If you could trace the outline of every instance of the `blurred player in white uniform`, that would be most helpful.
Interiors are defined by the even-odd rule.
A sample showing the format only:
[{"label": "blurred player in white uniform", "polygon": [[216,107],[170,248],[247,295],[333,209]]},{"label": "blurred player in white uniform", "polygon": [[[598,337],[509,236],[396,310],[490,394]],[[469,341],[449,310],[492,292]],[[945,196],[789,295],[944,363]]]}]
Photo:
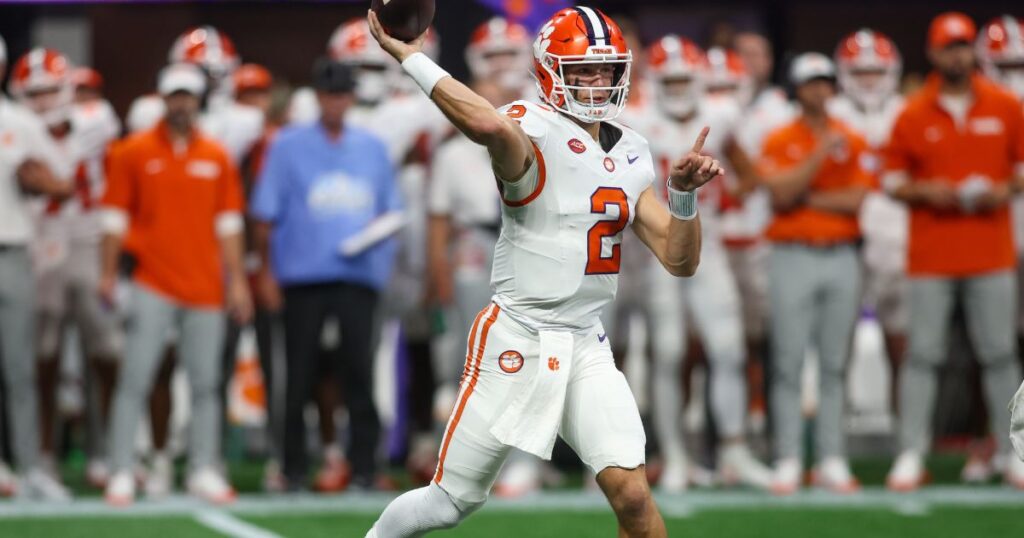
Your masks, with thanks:
[{"label": "blurred player in white uniform", "polygon": [[[989,21],[979,32],[976,47],[978,60],[984,74],[990,78],[1002,84],[1011,91],[1024,103],[1024,20],[1010,15],[1005,15]],[[1013,199],[1011,206],[1018,257],[1019,262],[1024,261],[1024,196],[1018,194]],[[1022,340],[1024,333],[1024,308],[1019,308],[1018,338]],[[1024,263],[1018,263],[1018,279],[1024,278]],[[1024,286],[1019,286],[1020,299],[1018,304],[1024,307]]]},{"label": "blurred player in white uniform", "polygon": [[[433,299],[445,308],[447,329],[452,346],[434,356],[436,384],[434,412],[442,429],[455,404],[464,358],[460,350],[468,339],[471,326],[481,304],[486,304],[492,294],[490,279],[495,248],[501,223],[501,198],[492,185],[479,179],[493,174],[487,150],[459,133],[439,147],[432,164],[428,190],[429,240],[428,251],[430,282]],[[496,16],[481,25],[472,34],[465,56],[473,78],[472,89],[496,107],[536,94],[535,86],[528,74],[532,63],[531,38],[525,27]],[[518,496],[539,488],[539,462],[530,455],[513,455],[494,489],[497,495]],[[434,435],[426,435],[413,443],[410,466],[429,481],[436,468],[439,439]]]},{"label": "blurred player in white uniform", "polygon": [[424,91],[469,138],[487,147],[502,197],[502,227],[494,259],[492,303],[479,313],[470,332],[467,359],[457,404],[448,425],[433,484],[402,495],[388,506],[367,536],[373,538],[419,536],[432,530],[451,528],[481,506],[512,446],[548,459],[559,432],[596,476],[618,518],[620,536],[667,536],[664,525],[651,496],[644,470],[644,433],[636,405],[622,374],[616,368],[599,314],[613,300],[620,266],[622,230],[630,224],[671,273],[681,276],[695,273],[700,251],[700,223],[696,218],[697,188],[722,172],[716,160],[700,155],[707,129],[670,173],[670,213],[659,203],[651,183],[657,178],[646,141],[630,129],[611,121],[626,104],[631,56],[616,23],[595,9],[579,7],[561,10],[541,29],[534,46],[535,70],[544,105],[518,101],[495,112],[491,104],[449,76],[420,51],[422,38],[407,44],[387,36],[371,12],[370,19],[374,34]]},{"label": "blurred player in white uniform", "polygon": [[[36,207],[37,233],[33,250],[37,290],[37,353],[39,357],[39,374],[42,460],[56,479],[60,475],[54,454],[57,431],[57,390],[60,379],[60,363],[67,327],[73,324],[79,337],[87,371],[93,374],[101,395],[95,403],[101,407],[100,416],[106,417],[123,339],[113,311],[101,304],[97,291],[99,283],[99,255],[101,231],[96,206],[104,188],[104,161],[108,144],[119,134],[120,124],[112,108],[105,100],[76,105],[71,64],[63,54],[52,49],[36,48],[27,53],[13,67],[10,88],[13,96],[46,123],[49,134],[68,170],[73,170],[75,195],[67,199],[40,199]],[[89,475],[101,487],[105,477],[101,441],[91,455]]]},{"label": "blurred player in white uniform", "polygon": [[[718,461],[723,479],[728,482],[740,481],[761,488],[768,488],[770,471],[752,456],[744,441],[746,407],[745,354],[739,293],[726,256],[717,215],[722,189],[729,188],[739,191],[756,183],[753,164],[733,137],[740,118],[739,104],[733,99],[704,94],[709,71],[708,58],[698,46],[686,39],[670,35],[655,42],[648,51],[648,75],[654,85],[655,109],[647,120],[635,125],[647,138],[659,173],[667,174],[674,162],[688,151],[686,140],[693,140],[705,125],[712,129],[704,145],[704,153],[728,162],[734,184],[718,181],[700,191],[703,208],[701,265],[693,279],[675,280],[654,259],[650,265],[648,305],[651,323],[651,345],[654,363],[652,401],[655,427],[666,463],[659,484],[664,491],[679,492],[686,488],[688,473],[687,458],[682,435],[681,367],[686,353],[686,311],[690,314],[709,358],[711,411],[722,441]],[[661,200],[668,201],[665,189],[655,189]]]},{"label": "blurred player in white uniform", "polygon": [[[868,192],[861,206],[859,219],[863,240],[862,254],[865,271],[864,300],[874,311],[883,332],[885,349],[890,365],[890,406],[895,415],[897,401],[898,375],[906,347],[906,333],[908,321],[906,264],[909,217],[906,205],[897,202],[882,190]],[[853,129],[866,139],[874,154],[866,169],[876,175],[880,172],[878,156],[888,142],[893,125],[904,104],[904,98],[898,93],[902,67],[901,56],[893,42],[886,36],[874,30],[863,29],[842,38],[834,54],[840,94],[829,103],[829,113]]]},{"label": "blurred player in white uniform", "polygon": [[[739,285],[750,369],[751,425],[759,431],[765,427],[766,411],[764,356],[768,351],[767,343],[768,297],[767,262],[768,246],[762,236],[771,214],[769,198],[764,188],[758,188],[742,200],[736,200],[726,191],[723,204],[722,229],[731,267]],[[794,118],[794,110],[783,90],[771,84],[773,60],[771,43],[761,34],[744,32],[735,36],[733,46],[741,61],[744,70],[736,75],[740,80],[747,79],[749,91],[744,91],[740,102],[743,119],[736,134],[739,144],[754,161],[759,159],[764,138],[771,132]]]}]

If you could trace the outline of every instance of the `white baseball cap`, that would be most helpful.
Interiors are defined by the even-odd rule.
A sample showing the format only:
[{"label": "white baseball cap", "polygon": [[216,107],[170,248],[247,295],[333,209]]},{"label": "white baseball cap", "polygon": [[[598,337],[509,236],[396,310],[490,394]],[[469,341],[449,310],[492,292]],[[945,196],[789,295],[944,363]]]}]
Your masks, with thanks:
[{"label": "white baseball cap", "polygon": [[206,77],[200,68],[192,64],[182,63],[169,65],[161,70],[158,79],[158,91],[163,97],[179,91],[184,91],[200,97],[206,89]]},{"label": "white baseball cap", "polygon": [[823,54],[815,52],[809,52],[798,55],[792,62],[790,68],[790,81],[795,86],[800,86],[809,81],[822,78],[827,79],[836,79],[836,73],[835,65],[830,58]]}]

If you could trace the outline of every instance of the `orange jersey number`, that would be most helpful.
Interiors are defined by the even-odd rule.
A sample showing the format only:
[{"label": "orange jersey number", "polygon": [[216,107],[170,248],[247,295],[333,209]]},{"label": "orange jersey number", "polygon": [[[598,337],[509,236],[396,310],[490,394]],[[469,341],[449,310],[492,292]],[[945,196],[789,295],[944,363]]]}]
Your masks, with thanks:
[{"label": "orange jersey number", "polygon": [[599,187],[591,197],[591,212],[607,214],[609,206],[618,206],[618,215],[615,219],[599,221],[592,226],[588,233],[588,259],[585,274],[616,274],[620,272],[621,256],[621,244],[613,244],[610,257],[602,257],[603,238],[613,237],[621,233],[629,221],[629,207],[626,194],[621,188]]}]

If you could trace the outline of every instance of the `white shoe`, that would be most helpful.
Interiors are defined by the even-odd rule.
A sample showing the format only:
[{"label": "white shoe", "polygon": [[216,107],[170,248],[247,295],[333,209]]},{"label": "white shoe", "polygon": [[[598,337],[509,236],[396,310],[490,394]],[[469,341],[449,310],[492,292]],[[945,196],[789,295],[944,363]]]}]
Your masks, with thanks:
[{"label": "white shoe", "polygon": [[91,459],[87,464],[85,474],[87,482],[94,487],[101,489],[105,488],[106,484],[110,477],[110,472],[106,462],[100,459]]},{"label": "white shoe", "polygon": [[1006,483],[1019,490],[1024,490],[1024,461],[1016,457],[1016,454],[1011,452],[1007,457],[1006,469],[1003,474]]},{"label": "white shoe", "polygon": [[803,471],[799,458],[787,458],[776,462],[773,470],[770,489],[775,495],[792,495],[798,490],[801,484],[801,475]]},{"label": "white shoe", "polygon": [[105,499],[108,504],[115,506],[128,506],[134,502],[136,490],[136,482],[133,473],[129,471],[119,471],[111,476],[108,481],[105,490]]},{"label": "white shoe", "polygon": [[900,454],[894,463],[892,468],[888,474],[886,483],[889,490],[899,492],[911,492],[917,490],[924,484],[926,475],[922,455],[914,451],[907,450]]},{"label": "white shoe", "polygon": [[826,489],[835,493],[847,494],[859,491],[860,487],[859,483],[850,470],[848,462],[845,458],[835,457],[828,457],[820,462],[813,473],[815,485]]},{"label": "white shoe", "polygon": [[502,472],[494,488],[495,495],[502,498],[518,498],[539,491],[541,482],[541,476],[540,461],[532,457],[517,459],[509,463]]},{"label": "white shoe", "polygon": [[754,457],[747,445],[740,443],[735,443],[724,446],[719,455],[719,473],[723,483],[728,485],[740,483],[765,490],[770,488],[772,480],[772,474],[770,469]]},{"label": "white shoe", "polygon": [[996,471],[993,463],[977,456],[970,456],[964,466],[961,472],[961,480],[966,483],[971,484],[983,484],[989,482],[994,475]]},{"label": "white shoe", "polygon": [[664,493],[676,494],[685,492],[688,488],[689,482],[689,466],[686,457],[667,457],[658,484],[658,489]]},{"label": "white shoe", "polygon": [[189,493],[213,504],[227,504],[233,502],[236,497],[235,491],[231,486],[221,475],[211,468],[204,468],[192,473],[189,477],[187,486]]},{"label": "white shoe", "polygon": [[158,453],[153,456],[150,468],[147,474],[144,484],[144,490],[147,497],[155,499],[167,497],[171,492],[173,488],[173,462],[171,458],[164,453]]},{"label": "white shoe", "polygon": [[71,500],[71,495],[68,489],[42,469],[37,467],[24,474],[19,481],[18,495],[25,497],[38,500],[49,501],[66,502]]},{"label": "white shoe", "polygon": [[0,462],[0,496],[7,497],[13,496],[16,492],[17,488],[17,482],[15,477],[9,466],[2,462]]}]

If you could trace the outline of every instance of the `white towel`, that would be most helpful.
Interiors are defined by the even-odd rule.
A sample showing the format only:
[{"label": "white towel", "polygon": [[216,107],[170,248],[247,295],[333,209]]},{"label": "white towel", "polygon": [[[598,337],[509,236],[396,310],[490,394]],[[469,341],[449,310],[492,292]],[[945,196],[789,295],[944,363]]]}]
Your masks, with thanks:
[{"label": "white towel", "polygon": [[1018,457],[1024,460],[1024,384],[1022,384],[1010,404],[1011,416],[1011,429],[1010,438]]},{"label": "white towel", "polygon": [[554,331],[539,331],[539,363],[535,374],[529,385],[519,393],[490,429],[490,433],[503,443],[545,459],[550,459],[555,440],[561,423],[567,386],[572,366],[573,336],[570,332]]}]

